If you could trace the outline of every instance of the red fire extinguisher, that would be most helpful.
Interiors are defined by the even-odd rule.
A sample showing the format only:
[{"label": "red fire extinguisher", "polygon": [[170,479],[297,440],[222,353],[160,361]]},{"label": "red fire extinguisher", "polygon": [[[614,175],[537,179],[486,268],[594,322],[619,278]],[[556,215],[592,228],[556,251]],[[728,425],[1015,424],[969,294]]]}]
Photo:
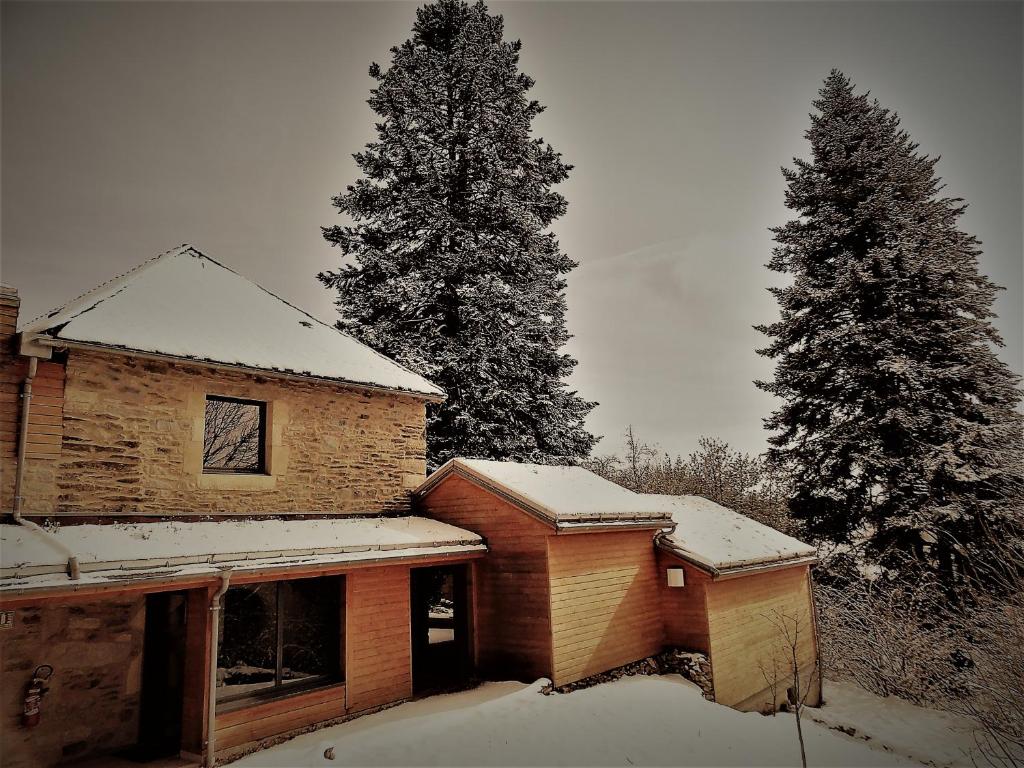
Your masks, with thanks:
[{"label": "red fire extinguisher", "polygon": [[26,687],[23,705],[22,725],[28,729],[37,726],[40,721],[40,707],[43,696],[48,692],[49,688],[47,684],[54,671],[52,666],[46,664],[38,666]]}]

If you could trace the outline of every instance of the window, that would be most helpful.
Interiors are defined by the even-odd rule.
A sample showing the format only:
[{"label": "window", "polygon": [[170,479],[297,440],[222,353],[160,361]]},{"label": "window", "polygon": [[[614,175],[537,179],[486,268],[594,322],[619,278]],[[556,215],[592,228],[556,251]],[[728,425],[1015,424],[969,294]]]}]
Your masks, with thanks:
[{"label": "window", "polygon": [[208,395],[205,405],[203,471],[209,473],[261,474],[266,472],[265,446],[266,430],[266,404],[262,402],[242,400]]},{"label": "window", "polygon": [[269,697],[342,680],[343,636],[343,577],[325,577],[242,585],[229,588],[225,595],[218,649],[216,701],[223,702],[255,697]]}]

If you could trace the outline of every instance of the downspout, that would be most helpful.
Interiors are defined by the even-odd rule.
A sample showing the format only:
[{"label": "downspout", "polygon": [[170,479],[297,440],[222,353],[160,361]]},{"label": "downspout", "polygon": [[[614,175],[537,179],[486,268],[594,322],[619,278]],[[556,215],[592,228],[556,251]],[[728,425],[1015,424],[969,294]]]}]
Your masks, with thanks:
[{"label": "downspout", "polygon": [[72,580],[78,580],[80,576],[79,564],[77,558],[69,548],[37,524],[22,518],[23,498],[23,487],[33,383],[37,372],[38,359],[30,356],[28,360],[28,370],[23,386],[17,453],[13,513],[15,523],[32,531],[44,538],[49,544],[59,550],[67,559],[67,572]]},{"label": "downspout", "polygon": [[211,613],[211,639],[209,656],[208,705],[206,716],[207,720],[207,744],[204,765],[208,768],[213,768],[215,761],[215,730],[217,666],[219,627],[221,607],[221,600],[228,589],[231,575],[231,568],[223,568],[220,573],[221,585],[218,590],[212,597],[209,609]]},{"label": "downspout", "polygon": [[815,646],[815,660],[817,672],[819,691],[819,701],[818,706],[822,706],[825,702],[824,695],[824,687],[823,682],[824,670],[822,666],[820,641],[819,632],[818,609],[816,598],[815,586],[809,565],[807,571],[807,579],[811,604],[810,614]]}]

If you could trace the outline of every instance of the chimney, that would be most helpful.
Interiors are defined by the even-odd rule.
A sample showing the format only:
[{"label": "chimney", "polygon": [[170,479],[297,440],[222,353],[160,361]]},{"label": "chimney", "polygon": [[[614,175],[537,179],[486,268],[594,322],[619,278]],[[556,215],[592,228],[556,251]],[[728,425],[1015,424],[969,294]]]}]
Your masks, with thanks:
[{"label": "chimney", "polygon": [[20,303],[20,299],[16,288],[0,284],[0,356],[16,356],[16,332]]}]

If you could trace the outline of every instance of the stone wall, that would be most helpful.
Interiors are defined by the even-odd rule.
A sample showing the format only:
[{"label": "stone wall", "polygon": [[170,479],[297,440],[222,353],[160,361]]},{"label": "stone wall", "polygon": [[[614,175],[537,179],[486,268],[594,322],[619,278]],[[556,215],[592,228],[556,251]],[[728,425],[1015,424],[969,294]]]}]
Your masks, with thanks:
[{"label": "stone wall", "polygon": [[[298,379],[267,378],[238,372],[106,354],[71,351],[66,362],[61,450],[56,460],[29,460],[25,507],[35,513],[85,516],[212,515],[294,513],[380,513],[408,509],[410,492],[425,476],[425,410],[423,400],[396,394],[370,392]],[[268,476],[202,474],[202,419],[207,393],[268,402]]]},{"label": "stone wall", "polygon": [[[4,768],[41,768],[133,745],[137,739],[145,613],[143,597],[67,605],[48,605],[15,609],[14,626],[0,631],[0,709],[0,737]],[[49,663],[55,670],[48,692],[43,699],[40,724],[30,730],[20,725],[24,690],[36,666]]]}]

